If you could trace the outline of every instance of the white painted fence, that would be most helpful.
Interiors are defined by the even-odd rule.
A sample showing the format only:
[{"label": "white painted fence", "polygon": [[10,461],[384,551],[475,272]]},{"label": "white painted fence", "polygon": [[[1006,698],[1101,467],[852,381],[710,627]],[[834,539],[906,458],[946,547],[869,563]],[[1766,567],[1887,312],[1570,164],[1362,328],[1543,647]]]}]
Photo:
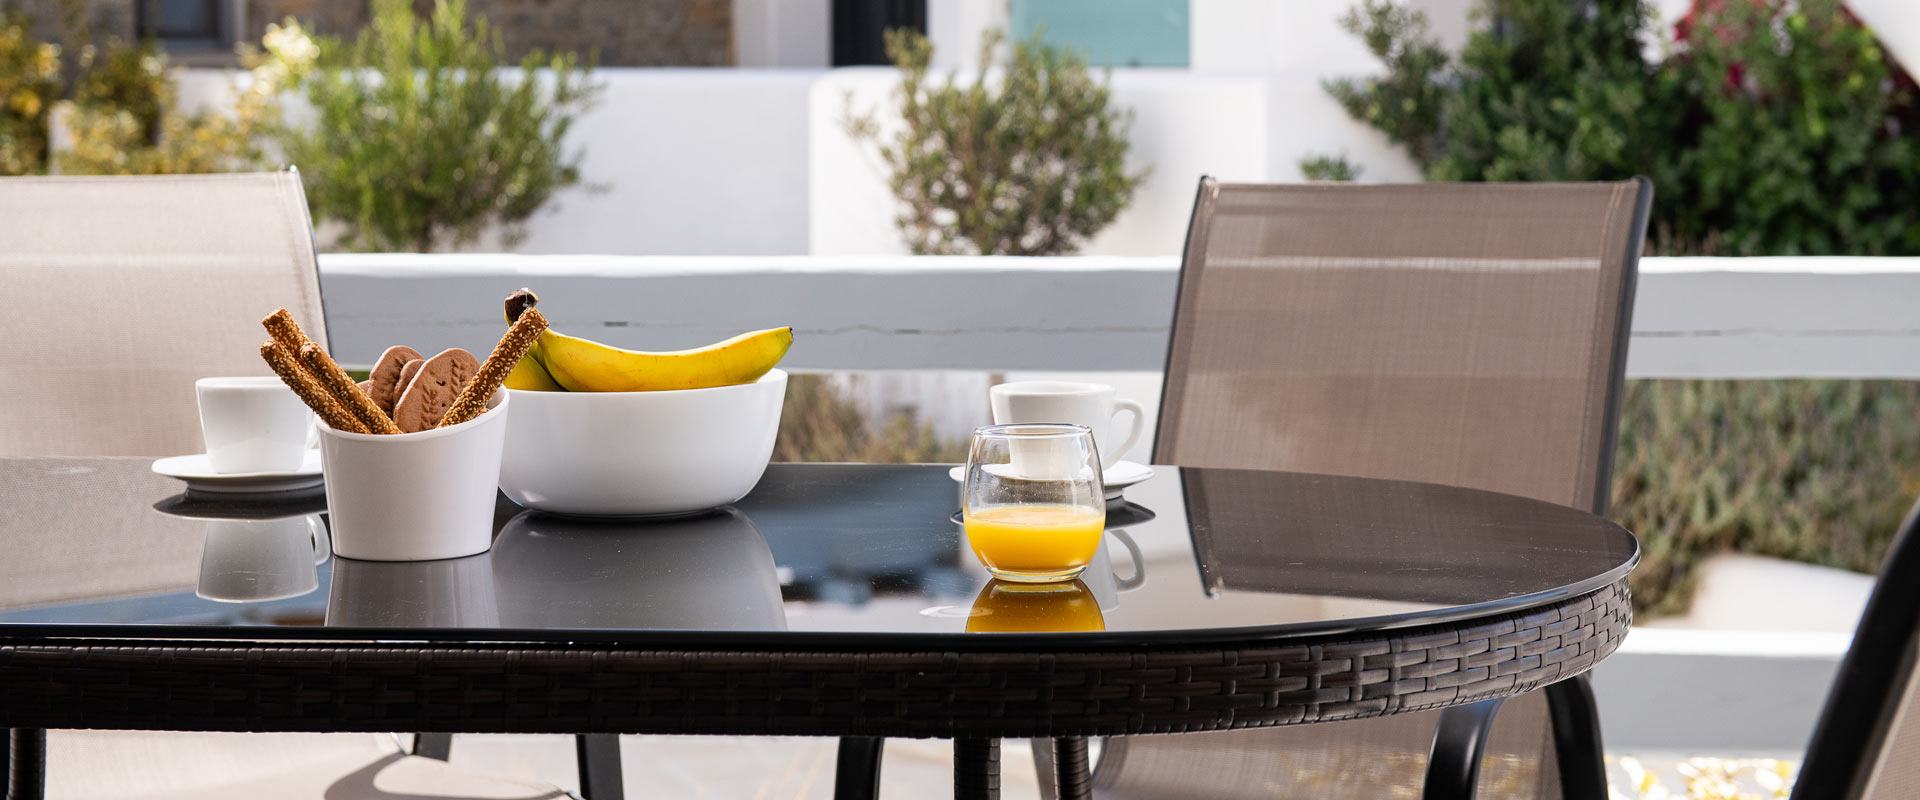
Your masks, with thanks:
[{"label": "white painted fence", "polygon": [[[802,370],[1158,371],[1163,367],[1178,265],[1175,258],[1067,257],[668,257],[378,254],[321,256],[322,278],[334,348],[344,362],[367,363],[392,342],[405,341],[424,351],[454,346],[483,350],[498,337],[500,297],[524,285],[539,291],[560,327],[580,335],[641,349],[670,349],[708,343],[747,329],[792,324],[797,340],[787,364]],[[1920,320],[1912,311],[1920,292],[1920,258],[1643,258],[1627,368],[1630,377],[1920,377]]]}]

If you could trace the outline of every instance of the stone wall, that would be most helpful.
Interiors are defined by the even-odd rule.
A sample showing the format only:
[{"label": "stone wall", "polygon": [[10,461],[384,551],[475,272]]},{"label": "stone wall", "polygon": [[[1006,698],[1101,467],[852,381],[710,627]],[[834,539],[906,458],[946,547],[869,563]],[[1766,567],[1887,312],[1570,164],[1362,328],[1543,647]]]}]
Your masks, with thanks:
[{"label": "stone wall", "polygon": [[[468,0],[469,14],[486,17],[500,34],[510,57],[516,60],[531,49],[572,50],[602,66],[728,66],[733,64],[731,0]],[[243,41],[257,41],[267,25],[292,15],[316,32],[350,37],[369,22],[369,0],[232,0],[242,4]],[[108,36],[131,38],[135,35],[135,0],[0,0],[0,8],[23,10],[35,18],[34,33],[44,41],[63,42],[66,38],[62,22],[70,6],[82,7],[98,38]],[[171,52],[176,61],[208,66],[235,61],[226,53],[195,54]],[[412,0],[417,14],[430,14],[433,0]]]}]

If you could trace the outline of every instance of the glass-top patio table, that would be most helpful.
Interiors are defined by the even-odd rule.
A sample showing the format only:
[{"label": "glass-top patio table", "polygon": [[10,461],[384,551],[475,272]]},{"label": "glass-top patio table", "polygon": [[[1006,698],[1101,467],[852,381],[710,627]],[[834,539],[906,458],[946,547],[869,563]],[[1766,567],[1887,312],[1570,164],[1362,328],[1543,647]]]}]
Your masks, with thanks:
[{"label": "glass-top patio table", "polygon": [[[490,553],[436,562],[365,562],[329,557],[322,495],[196,496],[149,470],[150,458],[0,458],[0,727],[319,732],[379,731],[816,735],[876,743],[883,737],[956,738],[956,793],[990,796],[999,737],[1051,737],[1071,743],[1079,737],[1294,725],[1444,707],[1529,691],[1586,671],[1616,648],[1630,621],[1626,576],[1639,555],[1633,535],[1589,513],[1505,495],[1425,484],[1292,473],[1162,467],[1110,506],[1103,548],[1081,581],[1040,591],[988,581],[954,520],[959,493],[946,465],[773,464],[750,496],[720,512],[661,521],[571,519],[526,511],[500,498]],[[842,773],[842,791],[869,792],[875,776]]]}]

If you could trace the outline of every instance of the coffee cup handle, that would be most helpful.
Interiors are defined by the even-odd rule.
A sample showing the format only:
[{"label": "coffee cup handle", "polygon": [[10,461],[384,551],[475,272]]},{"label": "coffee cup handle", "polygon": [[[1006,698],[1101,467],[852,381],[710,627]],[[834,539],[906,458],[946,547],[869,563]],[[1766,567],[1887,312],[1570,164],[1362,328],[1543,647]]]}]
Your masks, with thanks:
[{"label": "coffee cup handle", "polygon": [[1119,461],[1121,456],[1130,450],[1136,443],[1144,428],[1144,407],[1138,402],[1128,399],[1116,399],[1114,403],[1116,416],[1121,411],[1129,411],[1132,417],[1129,431],[1123,442],[1107,456],[1108,462],[1102,466],[1108,466]]},{"label": "coffee cup handle", "polygon": [[1145,583],[1145,564],[1143,555],[1137,544],[1132,539],[1123,529],[1115,528],[1105,531],[1118,539],[1128,551],[1133,567],[1133,574],[1125,579],[1114,576],[1117,590],[1123,592],[1140,588]]},{"label": "coffee cup handle", "polygon": [[318,446],[320,436],[317,415],[309,414],[308,418],[307,433],[305,448],[309,450]]},{"label": "coffee cup handle", "polygon": [[326,524],[318,514],[310,514],[305,518],[308,523],[314,563],[318,565],[324,563],[331,554],[330,535]]}]

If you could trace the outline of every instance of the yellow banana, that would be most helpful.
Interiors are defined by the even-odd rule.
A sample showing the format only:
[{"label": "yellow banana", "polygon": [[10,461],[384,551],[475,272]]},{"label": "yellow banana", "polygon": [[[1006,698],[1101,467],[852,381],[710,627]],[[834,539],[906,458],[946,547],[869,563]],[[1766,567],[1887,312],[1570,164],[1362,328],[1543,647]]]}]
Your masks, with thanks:
[{"label": "yellow banana", "polygon": [[[508,377],[505,386],[516,389],[555,391],[646,391],[707,388],[753,382],[772,369],[784,356],[792,344],[792,328],[783,327],[746,333],[706,347],[672,352],[647,352],[627,350],[546,330]],[[510,322],[539,299],[526,289],[512,293],[506,300],[506,316]]]},{"label": "yellow banana", "polygon": [[539,343],[543,364],[556,383],[570,391],[646,391],[707,388],[753,382],[773,368],[784,356],[792,344],[792,328],[782,327],[746,333],[702,348],[672,352],[646,352],[626,350],[546,330]]},{"label": "yellow banana", "polygon": [[540,391],[565,391],[565,388],[555,381],[540,361],[539,342],[538,340],[508,375],[503,385],[510,389]]}]

